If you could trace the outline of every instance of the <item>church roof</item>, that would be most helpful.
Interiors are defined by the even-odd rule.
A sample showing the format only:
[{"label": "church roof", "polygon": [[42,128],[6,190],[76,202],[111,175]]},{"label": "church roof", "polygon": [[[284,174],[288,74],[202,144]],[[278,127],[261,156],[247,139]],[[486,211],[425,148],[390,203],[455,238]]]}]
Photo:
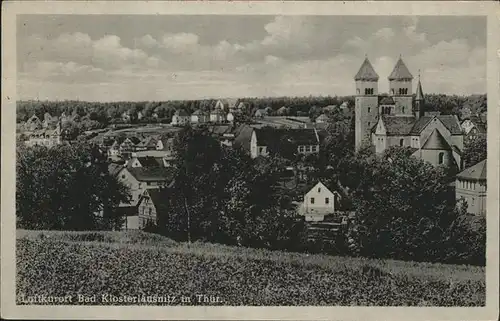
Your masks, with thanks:
[{"label": "church roof", "polygon": [[365,58],[365,59],[356,75],[354,79],[357,81],[357,80],[361,80],[378,81],[379,77],[377,73],[375,71],[372,65],[368,59],[369,58]]},{"label": "church roof", "polygon": [[458,174],[457,177],[458,178],[466,179],[471,180],[486,180],[487,178],[487,161],[486,159],[466,169]]},{"label": "church roof", "polygon": [[446,128],[450,131],[452,135],[462,135],[462,129],[458,120],[454,115],[438,115],[434,116],[426,115],[419,118],[414,125],[410,132],[411,135],[419,135],[427,126],[432,120],[436,118],[440,120]]},{"label": "church roof", "polygon": [[382,116],[382,120],[384,124],[386,131],[387,136],[400,136],[409,135],[415,122],[415,118],[412,116]]},{"label": "church roof", "polygon": [[451,150],[451,148],[440,132],[436,129],[435,128],[424,144],[423,143],[422,149],[431,150]]},{"label": "church roof", "polygon": [[415,98],[415,100],[424,100],[424,97],[422,87],[420,80],[420,78],[417,85],[417,86]]},{"label": "church roof", "polygon": [[381,98],[379,104],[382,105],[394,105],[395,103],[394,99],[390,96],[381,96]]},{"label": "church roof", "polygon": [[393,70],[388,78],[390,80],[412,80],[413,76],[412,75],[403,61],[401,57],[400,57],[395,66]]}]

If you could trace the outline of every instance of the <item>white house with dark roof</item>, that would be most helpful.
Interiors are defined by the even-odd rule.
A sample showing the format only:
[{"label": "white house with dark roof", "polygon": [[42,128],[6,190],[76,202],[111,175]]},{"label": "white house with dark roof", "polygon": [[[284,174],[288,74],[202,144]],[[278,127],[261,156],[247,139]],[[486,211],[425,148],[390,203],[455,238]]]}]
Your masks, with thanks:
[{"label": "white house with dark roof", "polygon": [[217,123],[221,123],[226,121],[226,114],[223,109],[216,108],[210,112],[210,122]]},{"label": "white house with dark roof", "polygon": [[209,121],[210,120],[210,116],[208,112],[203,111],[199,109],[198,108],[191,116],[191,123],[195,124],[198,123],[205,123]]},{"label": "white house with dark roof", "polygon": [[299,205],[298,210],[298,214],[304,217],[306,221],[323,221],[325,216],[325,215],[334,214],[335,210],[335,204],[336,198],[339,194],[329,189],[321,182],[317,182],[314,186],[307,191],[303,198],[303,202]]},{"label": "white house with dark roof", "polygon": [[190,122],[191,117],[190,116],[185,110],[181,109],[179,110],[177,110],[172,117],[172,120],[171,124],[175,126],[184,126],[189,124]]},{"label": "white house with dark roof", "polygon": [[466,201],[468,206],[468,213],[479,215],[485,215],[487,206],[486,200],[487,196],[487,159],[465,169],[456,176],[455,189],[457,202],[462,199]]}]

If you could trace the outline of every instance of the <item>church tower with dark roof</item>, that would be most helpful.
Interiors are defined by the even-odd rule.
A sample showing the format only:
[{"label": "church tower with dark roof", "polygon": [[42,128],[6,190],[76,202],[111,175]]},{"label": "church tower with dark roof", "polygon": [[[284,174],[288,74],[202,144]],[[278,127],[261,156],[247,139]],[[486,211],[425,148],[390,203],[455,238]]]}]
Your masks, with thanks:
[{"label": "church tower with dark roof", "polygon": [[366,57],[354,78],[356,86],[355,109],[355,148],[358,149],[365,142],[371,142],[371,129],[376,124],[378,117],[378,81],[379,77],[369,60]]},{"label": "church tower with dark roof", "polygon": [[395,102],[394,115],[413,115],[413,108],[412,83],[413,77],[403,60],[400,56],[393,70],[388,78],[389,82],[389,86],[390,94]]}]

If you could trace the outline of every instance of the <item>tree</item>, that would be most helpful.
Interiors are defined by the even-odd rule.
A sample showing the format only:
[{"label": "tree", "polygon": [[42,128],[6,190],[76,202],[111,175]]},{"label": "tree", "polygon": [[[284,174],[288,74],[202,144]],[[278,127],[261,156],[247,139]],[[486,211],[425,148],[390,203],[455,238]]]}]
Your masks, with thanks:
[{"label": "tree", "polygon": [[465,145],[464,152],[464,167],[470,167],[487,158],[487,141],[486,137],[478,137],[472,140],[468,140]]},{"label": "tree", "polygon": [[21,228],[34,229],[77,230],[109,229],[120,226],[120,217],[117,217],[116,208],[119,203],[128,199],[129,195],[128,189],[114,177],[109,175],[104,157],[92,146],[88,144],[77,144],[75,145],[61,145],[49,149],[45,147],[19,147],[17,153],[16,208],[17,226]]},{"label": "tree", "polygon": [[361,246],[361,255],[419,260],[431,257],[431,253],[435,252],[442,240],[443,231],[453,220],[454,197],[450,193],[447,183],[445,169],[437,168],[423,161],[411,156],[411,149],[396,147],[388,149],[382,156],[370,155],[363,157],[356,156],[352,159],[350,171],[346,174],[350,177],[354,203],[356,210],[357,232]]}]

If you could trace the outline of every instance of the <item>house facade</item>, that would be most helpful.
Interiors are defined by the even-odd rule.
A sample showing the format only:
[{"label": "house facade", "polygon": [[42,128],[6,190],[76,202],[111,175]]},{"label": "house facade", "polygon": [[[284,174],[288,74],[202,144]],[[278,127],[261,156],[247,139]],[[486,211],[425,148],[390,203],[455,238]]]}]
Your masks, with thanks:
[{"label": "house facade", "polygon": [[24,126],[24,130],[28,131],[32,131],[43,128],[42,127],[42,123],[40,119],[34,114],[25,122]]},{"label": "house facade", "polygon": [[267,157],[272,148],[278,149],[284,147],[281,140],[285,140],[289,142],[291,147],[296,149],[297,154],[305,155],[318,154],[319,152],[319,137],[315,128],[301,129],[284,129],[272,128],[266,127],[268,128],[255,128],[251,134],[249,148],[250,146],[250,154],[252,158],[256,158],[260,156]]},{"label": "house facade", "polygon": [[467,202],[468,207],[467,211],[472,214],[479,215],[486,215],[487,197],[487,160],[484,160],[462,171],[456,176],[455,189],[456,197],[457,201],[464,200]]},{"label": "house facade", "polygon": [[164,188],[152,189],[151,188],[145,190],[140,197],[137,208],[137,213],[136,217],[130,217],[129,219],[130,223],[137,223],[135,224],[128,224],[127,229],[143,229],[148,226],[153,226],[157,224],[158,217],[161,213],[166,211],[168,207],[169,200],[169,196],[168,189]]},{"label": "house facade", "polygon": [[223,109],[216,108],[210,112],[210,122],[216,123],[220,123],[225,122],[226,118],[226,115]]},{"label": "house facade", "polygon": [[184,110],[177,110],[172,117],[172,121],[171,124],[175,126],[184,126],[189,124],[191,119],[190,115]]},{"label": "house facade", "polygon": [[210,121],[210,116],[208,113],[198,109],[191,115],[191,123],[195,124],[198,123],[205,123],[209,121]]},{"label": "house facade", "polygon": [[323,221],[326,214],[327,215],[335,213],[335,198],[336,194],[328,189],[322,182],[319,182],[311,188],[304,196],[303,201],[299,206],[298,211],[299,215],[304,216],[306,221]]},{"label": "house facade", "polygon": [[479,117],[472,117],[468,119],[466,119],[461,123],[461,127],[464,133],[465,138],[464,139],[466,143],[480,138],[486,138],[487,131],[486,126],[480,119]]},{"label": "house facade", "polygon": [[52,129],[47,128],[43,129],[39,129],[35,130],[28,135],[28,139],[25,141],[25,145],[30,146],[45,146],[49,148],[56,146],[62,143],[61,130],[60,122],[59,124],[58,122],[56,128]]}]

